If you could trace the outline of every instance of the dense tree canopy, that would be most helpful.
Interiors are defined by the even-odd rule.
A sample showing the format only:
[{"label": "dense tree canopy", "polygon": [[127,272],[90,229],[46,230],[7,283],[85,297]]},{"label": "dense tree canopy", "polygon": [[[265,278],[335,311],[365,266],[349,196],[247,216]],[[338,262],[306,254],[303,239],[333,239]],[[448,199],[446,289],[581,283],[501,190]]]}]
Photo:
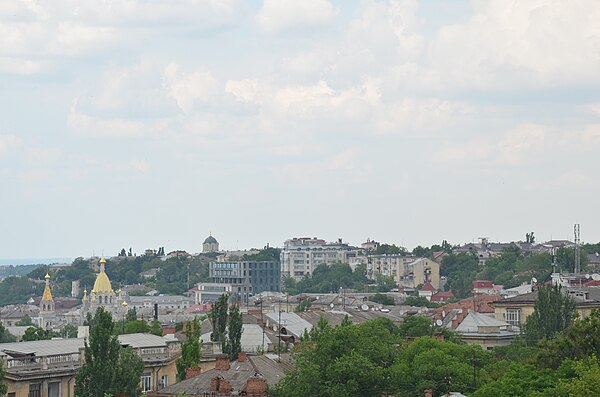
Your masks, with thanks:
[{"label": "dense tree canopy", "polygon": [[533,313],[527,317],[525,329],[528,342],[535,343],[542,339],[550,339],[560,332],[567,328],[573,320],[575,313],[575,302],[572,297],[564,293],[559,286],[541,286],[538,291]]},{"label": "dense tree canopy", "polygon": [[200,364],[201,356],[201,349],[202,347],[200,338],[201,334],[201,324],[199,319],[195,318],[194,320],[186,323],[186,340],[181,345],[181,350],[182,354],[180,358],[177,359],[176,364],[178,381],[186,378],[186,369],[195,367]]},{"label": "dense tree canopy", "polygon": [[89,333],[89,338],[85,340],[85,362],[76,374],[75,387],[75,395],[83,397],[103,397],[105,393],[113,394],[127,392],[130,397],[139,395],[139,383],[143,370],[143,363],[140,357],[128,349],[121,348],[114,330],[114,325],[111,314],[106,312],[103,308],[99,308],[93,317],[88,314],[87,322],[90,328]]}]

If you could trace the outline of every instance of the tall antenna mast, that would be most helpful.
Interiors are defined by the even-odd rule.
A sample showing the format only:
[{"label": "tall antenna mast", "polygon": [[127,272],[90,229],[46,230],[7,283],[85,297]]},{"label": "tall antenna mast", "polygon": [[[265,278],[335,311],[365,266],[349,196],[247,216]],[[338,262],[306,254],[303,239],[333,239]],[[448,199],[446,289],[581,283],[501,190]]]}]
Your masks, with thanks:
[{"label": "tall antenna mast", "polygon": [[575,274],[579,274],[581,272],[580,265],[580,225],[575,223],[574,228],[574,232],[575,254],[575,259],[574,270]]}]

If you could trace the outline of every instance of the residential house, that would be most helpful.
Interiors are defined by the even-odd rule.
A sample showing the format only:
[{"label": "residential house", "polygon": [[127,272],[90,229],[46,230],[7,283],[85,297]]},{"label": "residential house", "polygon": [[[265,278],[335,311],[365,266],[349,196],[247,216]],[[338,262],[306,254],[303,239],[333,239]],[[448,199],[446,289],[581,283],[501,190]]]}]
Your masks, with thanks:
[{"label": "residential house", "polygon": [[505,346],[511,344],[513,339],[519,334],[519,328],[512,325],[505,321],[499,320],[490,315],[469,311],[467,316],[462,320],[455,330],[460,336],[465,343],[479,345],[483,348],[489,350],[497,346]]},{"label": "residential house", "polygon": [[[0,354],[5,370],[5,378],[8,388],[7,397],[70,397],[74,395],[74,381],[76,372],[82,365],[84,361],[84,338],[72,338],[10,343],[0,344]],[[149,334],[128,334],[118,336],[121,345],[131,347],[137,354],[141,356],[144,363],[144,371],[139,383],[144,391],[156,390],[175,381],[176,371],[175,360],[181,355],[179,341],[173,338],[165,338]]]},{"label": "residential house", "polygon": [[426,282],[418,291],[419,298],[420,297],[424,297],[429,301],[430,301],[432,296],[437,292],[437,289],[433,287],[431,283],[430,282]]},{"label": "residential house", "polygon": [[268,387],[274,385],[282,379],[290,368],[289,364],[276,361],[276,356],[269,355],[255,356],[251,357],[245,353],[240,353],[236,361],[230,362],[228,356],[218,356],[214,368],[199,373],[173,385],[157,392],[147,393],[148,397],[163,397],[184,395],[188,397],[218,397],[235,395],[253,397],[264,397],[269,396]]},{"label": "residential house", "polygon": [[[497,301],[491,303],[495,310],[495,315],[496,319],[506,322],[514,326],[523,326],[528,316],[534,312],[534,306],[537,299],[538,290],[532,292]],[[576,306],[576,310],[579,314],[580,318],[584,318],[591,314],[591,310],[600,308],[600,287],[582,287],[573,288],[567,287],[563,288],[564,293],[568,294],[574,298]]]},{"label": "residential house", "polygon": [[429,300],[432,302],[439,303],[445,303],[452,299],[454,299],[454,294],[450,291],[439,291],[435,293],[434,293]]}]

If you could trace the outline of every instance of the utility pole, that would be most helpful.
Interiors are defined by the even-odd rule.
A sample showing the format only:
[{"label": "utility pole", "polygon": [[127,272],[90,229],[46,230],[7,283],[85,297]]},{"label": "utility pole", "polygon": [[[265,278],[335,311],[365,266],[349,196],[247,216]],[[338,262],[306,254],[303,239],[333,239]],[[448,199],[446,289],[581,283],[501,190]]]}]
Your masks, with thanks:
[{"label": "utility pole", "polygon": [[574,228],[574,234],[575,252],[575,256],[574,273],[578,276],[581,271],[580,266],[580,225],[575,223]]}]

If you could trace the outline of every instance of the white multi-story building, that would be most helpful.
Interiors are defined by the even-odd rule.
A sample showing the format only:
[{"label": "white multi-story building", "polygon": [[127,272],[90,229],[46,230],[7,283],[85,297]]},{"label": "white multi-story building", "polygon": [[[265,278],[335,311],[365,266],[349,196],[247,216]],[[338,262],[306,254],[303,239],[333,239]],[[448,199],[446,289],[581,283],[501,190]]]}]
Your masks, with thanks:
[{"label": "white multi-story building", "polygon": [[412,256],[404,256],[397,254],[367,254],[360,254],[353,258],[351,258],[349,263],[353,271],[355,270],[358,265],[365,265],[366,269],[366,276],[371,279],[376,280],[378,275],[384,276],[388,276],[396,278],[399,267],[413,262],[419,258]]},{"label": "white multi-story building", "polygon": [[304,276],[311,275],[316,267],[322,264],[329,265],[340,262],[343,263],[349,263],[359,254],[359,249],[343,242],[341,238],[336,242],[328,243],[324,240],[316,238],[303,237],[286,240],[280,256],[281,262],[281,273],[282,277],[292,277],[300,281]]}]

